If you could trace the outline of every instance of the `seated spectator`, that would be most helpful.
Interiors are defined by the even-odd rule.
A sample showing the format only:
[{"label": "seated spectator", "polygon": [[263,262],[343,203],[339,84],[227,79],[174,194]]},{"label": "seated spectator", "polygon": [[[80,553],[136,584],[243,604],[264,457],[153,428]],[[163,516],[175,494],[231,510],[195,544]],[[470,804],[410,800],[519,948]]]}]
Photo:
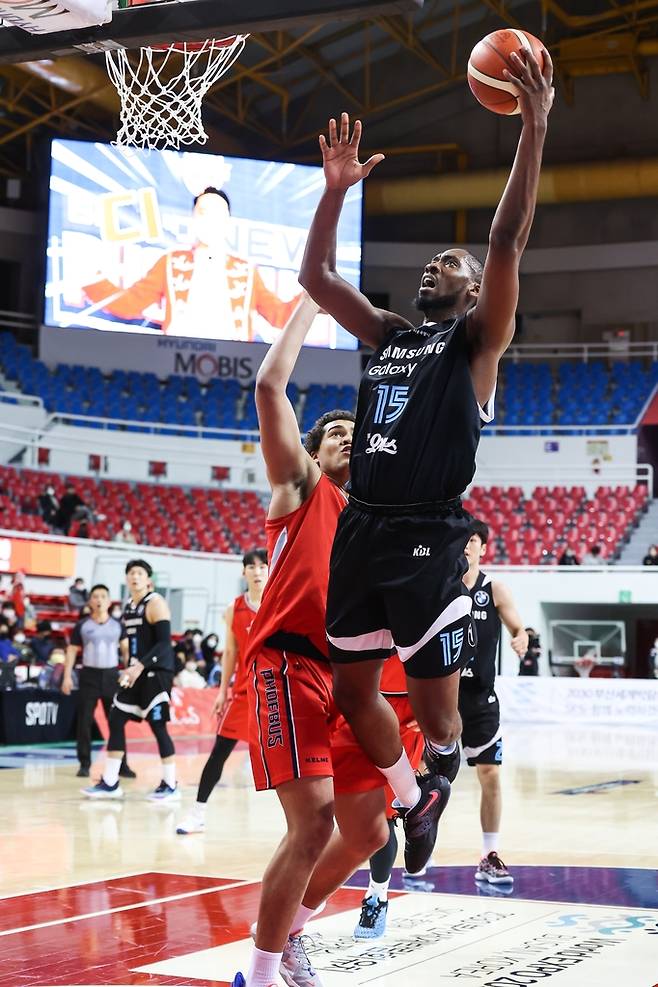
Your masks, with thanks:
[{"label": "seated spectator", "polygon": [[574,565],[579,565],[580,563],[575,553],[571,547],[567,547],[564,551],[557,564],[561,566]]},{"label": "seated spectator", "polygon": [[54,488],[49,484],[38,498],[38,502],[41,515],[46,524],[53,526],[61,504],[55,494]]},{"label": "seated spectator", "polygon": [[25,610],[24,623],[24,627],[30,630],[34,630],[36,627],[36,611],[29,596],[25,596],[23,600]]},{"label": "seated spectator", "polygon": [[137,540],[132,530],[132,525],[130,521],[126,520],[122,525],[115,535],[113,540],[116,542],[136,544]]},{"label": "seated spectator", "polygon": [[20,629],[14,633],[13,640],[14,647],[18,653],[20,660],[26,663],[32,663],[34,660],[34,653],[29,642],[26,637],[24,630]]},{"label": "seated spectator", "polygon": [[65,653],[64,649],[60,647],[55,647],[52,651],[47,662],[41,671],[38,678],[38,684],[39,688],[44,689],[61,690],[61,686],[63,678],[65,666]]},{"label": "seated spectator", "polygon": [[190,688],[201,689],[206,688],[207,684],[205,678],[200,673],[197,668],[197,662],[192,658],[188,658],[183,669],[179,672],[173,683],[180,688]]},{"label": "seated spectator", "polygon": [[589,566],[598,566],[605,565],[605,559],[602,554],[602,550],[600,545],[597,544],[592,546],[589,552],[585,554],[582,560],[582,565]]},{"label": "seated spectator", "polygon": [[54,524],[64,535],[68,535],[74,516],[79,509],[86,507],[85,503],[82,499],[76,492],[73,484],[67,484],[65,493],[61,499],[57,513],[55,517]]},{"label": "seated spectator", "polygon": [[24,583],[24,573],[19,571],[14,574],[12,582],[11,593],[11,602],[13,603],[16,616],[16,624],[20,627],[24,626],[25,613],[24,596],[25,598]]},{"label": "seated spectator", "polygon": [[37,633],[31,640],[31,646],[37,662],[46,664],[55,646],[51,636],[52,628],[50,621],[46,620],[42,620],[37,623]]},{"label": "seated spectator", "polygon": [[201,642],[201,651],[204,663],[204,668],[203,673],[208,680],[210,674],[217,662],[218,658],[217,650],[218,644],[218,635],[211,631]]},{"label": "seated spectator", "polygon": [[14,604],[10,601],[5,601],[0,608],[0,620],[8,625],[10,632],[13,632],[17,625],[17,619]]},{"label": "seated spectator", "polygon": [[77,577],[69,588],[69,594],[68,601],[71,608],[79,611],[87,602],[89,594],[84,585],[84,579],[80,577]]},{"label": "seated spectator", "polygon": [[649,546],[647,554],[643,559],[642,564],[645,566],[658,566],[658,546],[654,545]]},{"label": "seated spectator", "polygon": [[110,612],[110,616],[117,620],[121,621],[123,614],[123,610],[120,604],[116,603],[111,605]]},{"label": "seated spectator", "polygon": [[12,640],[9,626],[4,622],[0,622],[0,661],[5,662],[17,659],[20,655]]}]

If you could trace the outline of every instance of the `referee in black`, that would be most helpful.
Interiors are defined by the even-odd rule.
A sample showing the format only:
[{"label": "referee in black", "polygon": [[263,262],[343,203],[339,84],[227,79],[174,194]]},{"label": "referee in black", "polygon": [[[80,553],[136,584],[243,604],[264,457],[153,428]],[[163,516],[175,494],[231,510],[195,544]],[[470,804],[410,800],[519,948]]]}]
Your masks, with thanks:
[{"label": "referee in black", "polygon": [[[73,689],[72,669],[82,650],[82,667],[79,679],[77,722],[77,754],[80,764],[77,777],[90,777],[92,729],[96,704],[100,698],[108,721],[113,698],[118,688],[118,663],[119,643],[124,634],[121,622],[110,615],[111,598],[109,590],[105,585],[97,584],[91,589],[88,601],[91,613],[79,621],[73,629],[67,651],[61,691],[68,696]],[[119,772],[123,777],[134,778],[135,774],[128,766],[124,758]]]}]

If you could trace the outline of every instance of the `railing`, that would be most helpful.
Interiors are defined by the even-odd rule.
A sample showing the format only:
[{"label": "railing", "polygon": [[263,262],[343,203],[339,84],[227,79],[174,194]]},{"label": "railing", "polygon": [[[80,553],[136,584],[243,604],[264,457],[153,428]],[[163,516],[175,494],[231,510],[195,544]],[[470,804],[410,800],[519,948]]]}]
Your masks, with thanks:
[{"label": "railing", "polygon": [[163,435],[181,434],[187,438],[208,439],[245,442],[260,442],[259,430],[232,428],[218,428],[201,425],[190,426],[174,423],[106,418],[59,412],[54,412],[49,414],[44,426],[45,431],[59,424],[93,428],[100,425],[101,430],[112,432],[123,429],[125,431]]},{"label": "railing", "polygon": [[586,363],[593,359],[617,360],[649,358],[658,361],[658,342],[654,341],[636,342],[562,343],[512,344],[502,358],[518,362],[524,360],[562,360],[566,359],[577,360]]},{"label": "railing", "polygon": [[594,473],[591,467],[550,466],[545,464],[514,466],[494,465],[488,466],[484,464],[478,466],[474,479],[468,490],[474,486],[478,487],[501,486],[523,486],[529,494],[535,486],[584,486],[589,491],[593,491],[600,486],[608,486],[646,484],[650,495],[653,489],[654,467],[650,464],[640,464],[616,465],[603,463],[599,473]]},{"label": "railing", "polygon": [[19,329],[37,329],[37,322],[35,316],[25,313],[16,313],[0,310],[0,328]]},{"label": "railing", "polygon": [[41,408],[45,412],[45,408],[42,399],[38,396],[22,394],[22,392],[4,391],[0,391],[0,403],[13,404],[13,405],[37,407]]}]

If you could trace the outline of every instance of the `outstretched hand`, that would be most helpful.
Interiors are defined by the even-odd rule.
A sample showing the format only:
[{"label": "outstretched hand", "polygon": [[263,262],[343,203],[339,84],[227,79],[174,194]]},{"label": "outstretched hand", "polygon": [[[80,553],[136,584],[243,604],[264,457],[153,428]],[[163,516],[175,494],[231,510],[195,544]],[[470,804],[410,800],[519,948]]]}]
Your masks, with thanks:
[{"label": "outstretched hand", "polygon": [[355,122],[351,138],[349,115],[343,111],[340,123],[340,135],[338,134],[336,121],[333,117],[329,122],[329,140],[322,134],[319,138],[323,159],[323,165],[327,188],[344,191],[368,176],[374,167],[385,158],[381,153],[372,155],[363,165],[358,159],[359,144],[362,132],[361,120]]},{"label": "outstretched hand", "polygon": [[519,89],[518,100],[522,118],[524,123],[546,120],[554,101],[555,91],[553,87],[553,63],[547,50],[543,49],[544,66],[542,71],[533,52],[523,49],[522,57],[514,51],[510,56],[515,68],[516,75],[504,68],[503,73],[507,81],[513,83]]}]

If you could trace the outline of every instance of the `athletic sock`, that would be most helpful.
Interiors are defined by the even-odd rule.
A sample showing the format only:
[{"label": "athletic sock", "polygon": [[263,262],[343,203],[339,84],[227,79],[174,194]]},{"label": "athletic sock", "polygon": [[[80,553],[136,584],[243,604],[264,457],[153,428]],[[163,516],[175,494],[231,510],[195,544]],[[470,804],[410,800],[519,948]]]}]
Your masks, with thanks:
[{"label": "athletic sock", "polygon": [[497,832],[482,832],[483,842],[482,844],[483,848],[483,857],[487,857],[490,852],[497,851],[499,835]]},{"label": "athletic sock", "polygon": [[172,789],[176,789],[176,769],[175,762],[162,763],[162,773],[164,782]]},{"label": "athletic sock", "polygon": [[293,919],[290,932],[291,935],[298,935],[302,932],[305,925],[312,917],[321,913],[326,908],[326,901],[320,904],[317,908],[309,908],[301,904],[298,909]]},{"label": "athletic sock", "polygon": [[207,803],[203,802],[200,802],[197,800],[194,805],[192,810],[194,814],[202,819],[206,819],[205,818]]},{"label": "athletic sock", "polygon": [[416,780],[416,777],[405,751],[403,750],[398,760],[388,768],[378,767],[379,771],[385,776],[396,796],[398,802],[401,807],[410,808],[414,807],[420,799],[421,792]]},{"label": "athletic sock", "polygon": [[102,775],[102,780],[110,787],[114,787],[118,781],[121,764],[121,759],[117,758],[107,758]]},{"label": "athletic sock", "polygon": [[280,964],[283,952],[275,953],[268,952],[254,947],[250,967],[246,977],[246,987],[270,987],[270,985],[277,983]]},{"label": "athletic sock", "polygon": [[435,755],[450,755],[456,750],[456,740],[451,744],[446,746],[442,746],[426,739],[425,744],[426,749],[431,753]]},{"label": "athletic sock", "polygon": [[382,902],[386,902],[388,899],[388,888],[390,883],[390,879],[382,883],[375,882],[371,876],[365,897],[369,898],[373,896],[377,897]]}]

